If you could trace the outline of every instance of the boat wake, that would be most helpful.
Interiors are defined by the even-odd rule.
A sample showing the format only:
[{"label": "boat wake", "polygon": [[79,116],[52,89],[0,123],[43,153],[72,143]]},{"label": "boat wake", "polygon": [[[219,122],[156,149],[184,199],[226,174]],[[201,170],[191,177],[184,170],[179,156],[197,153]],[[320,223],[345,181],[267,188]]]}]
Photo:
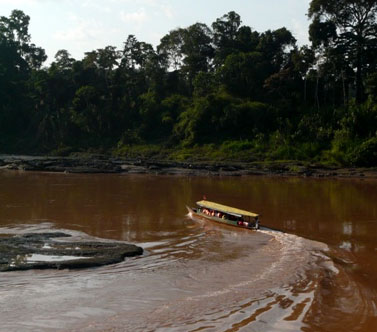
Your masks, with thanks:
[{"label": "boat wake", "polygon": [[[136,243],[146,248],[146,255],[112,266],[80,271],[46,271],[0,274],[2,291],[1,308],[8,308],[0,314],[2,325],[8,331],[48,331],[52,329],[62,331],[203,331],[321,331],[321,326],[335,326],[348,310],[365,321],[376,310],[368,295],[363,293],[342,264],[334,262],[330,248],[324,244],[289,234],[267,230],[253,231],[220,226],[198,221],[187,226],[187,230],[161,234],[162,240],[148,243]],[[19,301],[16,294],[28,294],[23,299],[23,306],[31,309],[23,313],[23,323],[19,322]],[[349,330],[353,330],[354,319],[347,322]],[[7,229],[8,233],[21,233],[20,229]],[[25,232],[37,228],[31,225]],[[338,300],[329,301],[331,296]]]},{"label": "boat wake", "polygon": [[[160,331],[242,331],[276,330],[283,331],[297,331],[304,327],[309,327],[305,323],[305,318],[310,312],[318,290],[321,270],[325,275],[336,275],[339,271],[325,253],[330,249],[324,244],[308,240],[292,235],[270,231],[251,232],[246,230],[236,230],[215,226],[204,222],[198,224],[203,236],[196,245],[206,252],[195,260],[176,261],[173,265],[166,266],[156,273],[164,275],[167,282],[166,289],[175,290],[174,295],[169,298],[157,302],[155,306],[138,315],[128,315],[124,312],[111,318],[111,323],[101,323],[95,327],[101,332],[108,324],[115,331],[143,331],[147,330]],[[313,272],[318,278],[309,277]],[[92,324],[86,330],[94,329]],[[85,330],[84,326],[80,326],[80,330]]]}]

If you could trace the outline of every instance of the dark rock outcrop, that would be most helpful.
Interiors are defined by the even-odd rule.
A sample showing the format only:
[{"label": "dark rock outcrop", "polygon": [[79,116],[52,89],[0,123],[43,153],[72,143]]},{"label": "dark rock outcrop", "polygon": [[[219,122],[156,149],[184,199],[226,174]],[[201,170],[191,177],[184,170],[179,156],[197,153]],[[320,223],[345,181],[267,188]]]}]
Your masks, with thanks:
[{"label": "dark rock outcrop", "polygon": [[106,265],[118,263],[122,261],[126,258],[143,254],[143,249],[134,245],[121,242],[89,241],[84,240],[76,241],[66,241],[71,235],[59,231],[54,233],[32,233],[15,236],[0,237],[0,272],[11,271],[37,269],[69,269],[86,268]]},{"label": "dark rock outcrop", "polygon": [[330,177],[377,178],[377,168],[363,168],[358,169],[350,168],[340,168],[321,165],[304,165],[298,162],[275,162],[247,163],[227,161],[219,162],[185,162],[152,160],[130,159],[125,159],[101,156],[75,157],[48,157],[0,155],[0,170],[40,171],[49,172],[80,173],[108,173],[143,174],[174,175],[197,176],[240,176],[251,175],[317,177],[317,178]]}]

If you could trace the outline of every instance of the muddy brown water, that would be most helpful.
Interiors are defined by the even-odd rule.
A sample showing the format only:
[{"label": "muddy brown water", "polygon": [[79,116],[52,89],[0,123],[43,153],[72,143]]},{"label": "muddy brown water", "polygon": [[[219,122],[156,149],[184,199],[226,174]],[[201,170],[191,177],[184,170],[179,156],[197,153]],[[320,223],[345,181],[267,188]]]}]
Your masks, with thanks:
[{"label": "muddy brown water", "polygon": [[[77,236],[83,233],[102,238],[127,241],[142,246],[146,251],[144,255],[112,266],[76,271],[60,270],[0,273],[0,331],[297,331],[377,331],[377,180],[310,179],[254,177],[220,178],[138,175],[81,175],[13,172],[0,172],[0,235],[55,230],[66,230]],[[190,218],[185,207],[201,199],[204,194],[208,199],[260,213],[262,226],[279,229],[285,232],[266,230],[255,232],[218,225]]]}]

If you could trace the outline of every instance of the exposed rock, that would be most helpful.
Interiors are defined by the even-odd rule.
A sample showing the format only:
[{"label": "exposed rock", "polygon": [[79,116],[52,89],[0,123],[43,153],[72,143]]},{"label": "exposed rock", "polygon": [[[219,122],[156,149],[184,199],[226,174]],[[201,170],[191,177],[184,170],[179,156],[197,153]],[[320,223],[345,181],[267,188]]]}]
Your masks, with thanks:
[{"label": "exposed rock", "polygon": [[21,270],[38,269],[69,269],[86,268],[107,265],[121,262],[126,258],[143,254],[143,249],[134,245],[121,242],[93,241],[66,241],[71,235],[60,232],[54,233],[32,233],[15,236],[0,237],[0,272]]},{"label": "exposed rock", "polygon": [[246,175],[289,176],[314,177],[320,178],[325,177],[345,177],[368,178],[377,178],[377,168],[365,168],[358,169],[352,168],[346,169],[313,164],[307,165],[297,162],[275,162],[247,163],[227,161],[221,162],[184,162],[152,160],[130,159],[125,159],[93,155],[87,158],[79,157],[51,157],[19,156],[0,155],[0,170],[39,171],[70,173],[99,173],[162,174],[196,176],[242,176]]}]

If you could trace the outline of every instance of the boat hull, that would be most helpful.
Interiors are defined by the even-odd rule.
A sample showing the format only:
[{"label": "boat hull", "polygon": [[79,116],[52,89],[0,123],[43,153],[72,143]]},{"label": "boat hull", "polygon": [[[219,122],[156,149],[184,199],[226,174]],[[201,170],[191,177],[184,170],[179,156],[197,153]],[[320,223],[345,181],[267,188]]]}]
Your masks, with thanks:
[{"label": "boat hull", "polygon": [[209,221],[215,222],[220,224],[232,226],[234,227],[247,229],[252,230],[256,230],[260,227],[258,225],[251,223],[245,223],[247,222],[240,224],[239,222],[232,220],[224,219],[206,215],[206,214],[198,212],[195,208],[193,208],[186,206],[189,213],[192,217],[198,218]]}]

